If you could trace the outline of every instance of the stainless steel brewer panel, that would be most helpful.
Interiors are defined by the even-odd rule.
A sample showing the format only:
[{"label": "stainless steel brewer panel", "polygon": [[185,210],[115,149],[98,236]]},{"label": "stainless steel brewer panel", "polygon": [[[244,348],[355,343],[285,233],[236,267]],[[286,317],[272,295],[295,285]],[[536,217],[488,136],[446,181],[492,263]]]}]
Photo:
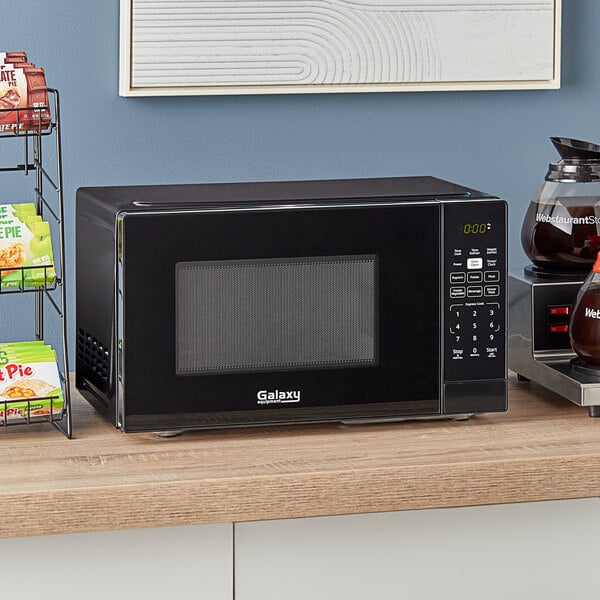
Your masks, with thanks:
[{"label": "stainless steel brewer panel", "polygon": [[528,267],[523,273],[511,273],[509,277],[509,326],[508,330],[509,368],[514,371],[522,378],[531,380],[553,391],[578,405],[588,407],[590,416],[600,416],[600,379],[587,373],[573,370],[571,362],[576,356],[569,342],[568,324],[577,293],[586,275],[558,278],[535,273]]}]

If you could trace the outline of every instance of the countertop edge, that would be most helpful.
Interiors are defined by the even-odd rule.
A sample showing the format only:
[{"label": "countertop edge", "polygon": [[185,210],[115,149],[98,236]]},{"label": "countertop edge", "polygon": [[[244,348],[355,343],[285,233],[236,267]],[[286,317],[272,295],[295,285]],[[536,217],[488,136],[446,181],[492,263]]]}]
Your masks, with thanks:
[{"label": "countertop edge", "polygon": [[91,487],[18,494],[0,492],[0,538],[154,527],[219,523],[454,507],[579,498],[600,496],[600,454],[575,456],[533,457],[439,465],[422,465],[321,473],[298,473],[244,478],[240,477]]}]

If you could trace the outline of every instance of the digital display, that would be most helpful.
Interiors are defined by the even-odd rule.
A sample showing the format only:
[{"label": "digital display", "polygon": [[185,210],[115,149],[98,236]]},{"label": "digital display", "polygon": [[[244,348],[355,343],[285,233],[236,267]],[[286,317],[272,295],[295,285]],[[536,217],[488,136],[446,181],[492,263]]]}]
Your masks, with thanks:
[{"label": "digital display", "polygon": [[491,230],[491,223],[465,223],[457,226],[457,233],[463,235],[468,235],[472,234],[479,235],[484,234]]}]

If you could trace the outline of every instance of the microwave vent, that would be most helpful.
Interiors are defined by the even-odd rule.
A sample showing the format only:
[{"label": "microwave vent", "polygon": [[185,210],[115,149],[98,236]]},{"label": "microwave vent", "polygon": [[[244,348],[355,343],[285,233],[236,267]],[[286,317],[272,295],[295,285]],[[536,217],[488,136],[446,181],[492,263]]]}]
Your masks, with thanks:
[{"label": "microwave vent", "polygon": [[79,360],[88,370],[88,376],[94,376],[99,388],[106,389],[108,385],[109,367],[109,351],[106,345],[93,336],[82,329],[78,329],[77,344],[77,355]]}]

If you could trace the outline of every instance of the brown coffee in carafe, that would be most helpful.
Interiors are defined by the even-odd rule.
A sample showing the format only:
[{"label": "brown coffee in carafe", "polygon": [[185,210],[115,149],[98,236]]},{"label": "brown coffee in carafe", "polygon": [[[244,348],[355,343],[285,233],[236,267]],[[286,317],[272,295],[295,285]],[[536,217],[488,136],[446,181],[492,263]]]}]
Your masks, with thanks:
[{"label": "brown coffee in carafe", "polygon": [[522,245],[528,249],[527,254],[534,264],[548,269],[588,269],[600,248],[600,217],[595,216],[595,206],[577,205],[572,204],[574,199],[562,199],[558,198],[556,204],[543,204],[536,202],[531,203],[526,215],[522,231]]},{"label": "brown coffee in carafe", "polygon": [[546,271],[577,272],[588,272],[600,248],[600,146],[586,142],[564,138],[550,138],[564,159],[550,164],[543,185],[537,197],[528,208],[521,231],[522,246],[530,260],[538,267]]},{"label": "brown coffee in carafe", "polygon": [[598,367],[600,374],[600,252],[592,269],[592,270],[580,288],[572,314],[569,329],[570,342],[577,355],[588,365]]}]

